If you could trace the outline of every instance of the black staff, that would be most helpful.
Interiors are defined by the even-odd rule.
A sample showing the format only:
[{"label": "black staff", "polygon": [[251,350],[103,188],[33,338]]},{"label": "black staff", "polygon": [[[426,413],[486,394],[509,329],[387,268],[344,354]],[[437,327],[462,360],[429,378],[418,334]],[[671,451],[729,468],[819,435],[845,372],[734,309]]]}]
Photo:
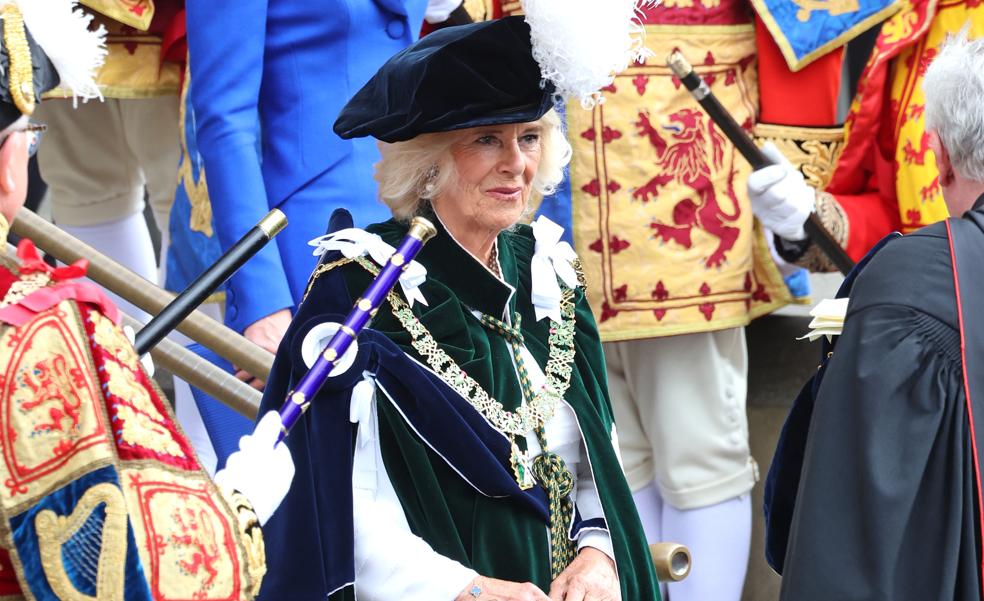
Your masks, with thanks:
[{"label": "black staff", "polygon": [[171,332],[182,321],[208,298],[213,292],[287,225],[286,215],[278,209],[274,209],[246,234],[159,313],[136,333],[134,347],[141,357]]},{"label": "black staff", "polygon": [[[695,71],[679,51],[675,51],[667,57],[667,64],[676,76],[691,93],[712,120],[750,164],[755,171],[773,164],[758,147],[747,133],[721,104],[705,82]],[[821,222],[815,213],[811,213],[804,225],[804,230],[811,241],[819,247],[843,274],[847,274],[854,266],[853,261]]]}]

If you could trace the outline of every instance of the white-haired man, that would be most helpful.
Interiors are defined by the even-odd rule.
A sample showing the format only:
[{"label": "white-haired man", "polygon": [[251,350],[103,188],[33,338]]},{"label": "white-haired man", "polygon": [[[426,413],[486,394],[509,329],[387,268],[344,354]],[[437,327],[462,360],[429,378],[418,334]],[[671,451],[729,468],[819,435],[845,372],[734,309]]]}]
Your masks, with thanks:
[{"label": "white-haired man", "polygon": [[[864,267],[852,286],[844,328],[823,368],[812,409],[798,487],[786,493],[796,495],[783,568],[782,600],[965,601],[982,599],[982,513],[980,469],[984,430],[984,321],[979,317],[984,287],[984,147],[979,143],[984,131],[984,39],[969,42],[964,34],[946,43],[925,74],[926,122],[950,219],[888,242]],[[790,440],[788,431],[774,462],[795,463],[803,442]]]}]

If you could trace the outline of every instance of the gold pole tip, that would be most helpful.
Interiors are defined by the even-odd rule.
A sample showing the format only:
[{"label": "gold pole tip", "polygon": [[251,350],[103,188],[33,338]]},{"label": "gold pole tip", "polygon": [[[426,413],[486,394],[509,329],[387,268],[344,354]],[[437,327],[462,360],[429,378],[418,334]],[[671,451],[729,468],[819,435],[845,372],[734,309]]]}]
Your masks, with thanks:
[{"label": "gold pole tip", "polygon": [[437,231],[435,227],[430,221],[425,218],[417,216],[412,219],[408,235],[409,235],[425,243],[430,239],[436,235]]},{"label": "gold pole tip", "polygon": [[689,575],[691,567],[691,556],[688,547],[681,544],[669,542],[662,542],[649,545],[651,555],[657,574],[658,579],[663,582],[676,582],[681,581]]},{"label": "gold pole tip", "polygon": [[286,216],[280,209],[272,209],[257,225],[264,233],[269,240],[278,234],[289,224]]},{"label": "gold pole tip", "polygon": [[679,50],[675,50],[667,56],[666,62],[678,79],[682,79],[693,72],[693,68]]}]

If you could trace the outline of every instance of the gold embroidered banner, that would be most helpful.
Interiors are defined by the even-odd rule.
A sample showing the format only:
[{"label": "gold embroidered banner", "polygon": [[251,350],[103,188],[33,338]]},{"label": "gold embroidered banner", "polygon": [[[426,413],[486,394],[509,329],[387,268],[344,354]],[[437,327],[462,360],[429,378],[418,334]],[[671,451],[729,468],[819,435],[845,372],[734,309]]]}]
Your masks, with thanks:
[{"label": "gold embroidered banner", "polygon": [[929,148],[929,137],[925,130],[923,77],[929,64],[937,54],[940,46],[948,35],[968,25],[970,40],[984,35],[984,22],[980,8],[972,7],[964,0],[942,1],[926,35],[917,43],[903,50],[895,60],[891,72],[891,106],[898,107],[894,122],[896,173],[896,192],[903,231],[908,232],[946,218],[948,214],[942,195],[934,154]]},{"label": "gold embroidered banner", "polygon": [[665,66],[662,59],[676,47],[688,57],[724,105],[750,130],[758,107],[754,35],[752,25],[692,26],[647,26],[647,46],[655,52],[648,64],[631,66],[605,92],[606,102],[589,112],[573,105],[568,108],[569,135],[575,152],[571,168],[575,244],[587,278],[589,299],[596,315],[603,340],[611,341],[714,330],[744,325],[754,318],[789,303],[791,299],[760,232],[755,227],[745,189],[749,166]]}]

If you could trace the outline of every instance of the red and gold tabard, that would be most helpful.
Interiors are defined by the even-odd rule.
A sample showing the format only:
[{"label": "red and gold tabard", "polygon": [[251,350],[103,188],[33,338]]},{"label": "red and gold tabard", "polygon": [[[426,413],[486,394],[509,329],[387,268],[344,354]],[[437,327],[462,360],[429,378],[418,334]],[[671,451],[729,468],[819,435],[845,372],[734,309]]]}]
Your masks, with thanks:
[{"label": "red and gold tabard", "polygon": [[753,219],[745,188],[750,167],[666,67],[665,58],[674,48],[683,51],[727,109],[750,130],[755,121],[759,104],[754,27],[745,1],[726,0],[722,3],[681,0],[647,11],[646,45],[655,54],[646,64],[630,66],[605,93],[605,103],[588,112],[573,104],[568,109],[569,134],[574,150],[571,172],[575,245],[588,281],[588,293],[603,340],[610,341],[697,332],[739,326],[792,300]]},{"label": "red and gold tabard", "polygon": [[[107,32],[107,57],[97,77],[97,82],[103,95],[112,98],[141,98],[174,95],[179,92],[182,64],[162,61],[162,43],[178,17],[182,3],[178,0],[100,0],[82,0],[81,4],[88,8],[94,16],[93,26],[103,25]],[[71,97],[71,93],[63,88],[57,88],[48,93],[45,97]]]},{"label": "red and gold tabard", "polygon": [[163,395],[144,371],[130,342],[113,320],[118,312],[96,287],[76,279],[84,266],[54,270],[39,260],[30,245],[22,242],[18,252],[23,264],[18,270],[0,265],[0,507],[0,546],[8,551],[0,551],[0,566],[10,565],[16,575],[0,573],[0,596],[19,587],[26,598],[247,601],[257,594],[265,569],[262,535],[247,501],[235,493],[218,490],[202,469],[189,442],[179,428]]},{"label": "red and gold tabard", "polygon": [[901,11],[883,24],[872,55],[862,76],[845,125],[845,145],[826,191],[836,202],[843,216],[849,254],[858,259],[883,236],[894,229],[909,232],[947,217],[947,211],[942,199],[934,157],[925,130],[923,76],[946,36],[969,26],[969,37],[974,38],[984,35],[984,4],[978,0],[908,0]]}]

